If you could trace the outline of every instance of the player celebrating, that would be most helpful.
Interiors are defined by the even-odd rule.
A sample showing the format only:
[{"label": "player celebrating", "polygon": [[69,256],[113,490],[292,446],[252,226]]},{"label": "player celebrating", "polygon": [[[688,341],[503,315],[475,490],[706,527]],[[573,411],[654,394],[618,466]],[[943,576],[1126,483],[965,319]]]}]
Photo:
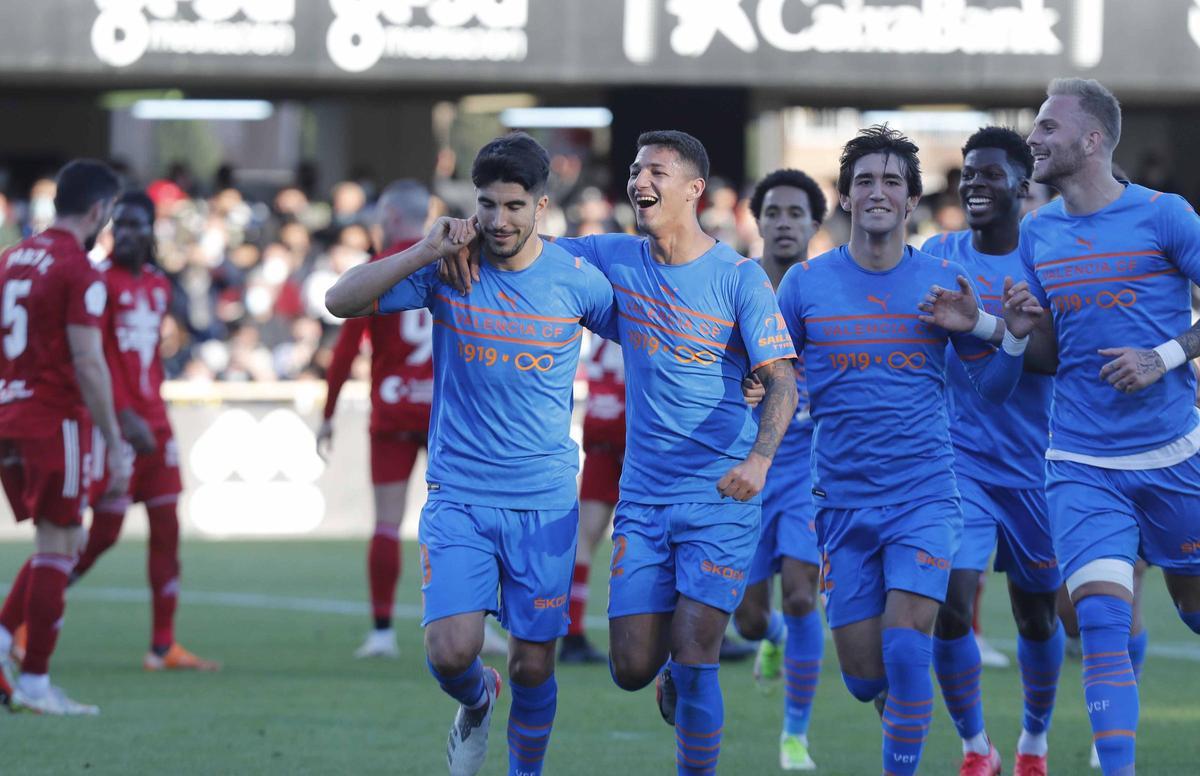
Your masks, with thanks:
[{"label": "player celebrating", "polygon": [[[197,657],[174,640],[174,622],[179,590],[179,524],[176,507],[182,487],[178,451],[160,392],[164,372],[159,354],[160,327],[170,303],[170,283],[154,264],[154,204],[144,193],[138,191],[122,194],[113,213],[113,254],[101,267],[109,301],[103,322],[104,352],[112,378],[114,401],[122,433],[136,455],[128,491],[100,499],[95,506],[87,543],[72,574],[72,582],[84,574],[117,541],[127,509],[135,501],[146,506],[149,526],[148,573],[152,599],[152,626],[150,648],[143,660],[144,670],[219,670],[220,664]],[[96,449],[102,449],[104,439],[96,439]]]},{"label": "player celebrating", "polygon": [[[950,335],[919,320],[918,309],[929,282],[963,274],[961,266],[905,246],[906,222],[922,191],[917,147],[901,134],[882,125],[861,131],[842,151],[838,183],[841,206],[851,214],[851,243],[789,269],[779,289],[780,307],[797,346],[802,349],[815,428],[812,467],[818,534],[824,554],[822,590],[845,682],[853,695],[864,702],[882,697],[883,769],[887,774],[915,774],[932,714],[930,630],[946,590],[950,561],[962,523],[947,417],[944,370],[946,342],[952,340],[973,384],[990,400],[1004,400],[1019,379],[1025,342],[1011,332],[1001,353],[967,335]],[[1027,315],[1013,325],[1033,327]]]},{"label": "player celebrating", "polygon": [[[709,173],[708,155],[698,139],[677,130],[642,133],[626,187],[644,238],[615,234],[557,241],[591,260],[605,273],[615,288],[626,369],[628,439],[615,519],[609,605],[611,670],[618,686],[631,691],[647,686],[667,663],[660,686],[660,710],[677,731],[676,763],[680,773],[712,772],[719,759],[724,710],[718,675],[720,646],[729,616],[741,600],[761,521],[760,494],[768,469],[796,408],[794,352],[763,269],[702,232],[695,212]],[[740,382],[752,372],[758,375],[766,390],[758,425],[741,397]]]},{"label": "player celebrating", "polygon": [[[55,218],[49,229],[24,241],[0,255],[0,333],[0,479],[17,520],[34,519],[36,551],[21,568],[0,611],[0,695],[11,708],[56,715],[98,714],[97,707],[78,703],[50,683],[48,669],[65,608],[65,592],[82,534],[82,515],[88,500],[92,427],[93,422],[108,445],[109,494],[122,493],[129,482],[129,464],[123,453],[99,325],[106,303],[105,283],[86,258],[98,234],[108,221],[120,186],[114,172],[100,162],[76,159],[61,170],[56,181]],[[15,680],[9,656],[14,629],[27,622],[28,639],[19,680]]]},{"label": "player celebrating", "polygon": [[569,603],[570,625],[560,647],[559,663],[573,664],[606,662],[607,658],[588,642],[584,631],[591,560],[613,514],[618,498],[618,486],[624,457],[626,432],[624,364],[621,347],[617,343],[592,335],[585,364],[588,381],[588,393],[583,423],[584,461],[580,486],[580,530]]},{"label": "player celebrating", "polygon": [[[816,767],[808,752],[807,728],[823,656],[824,630],[816,606],[820,564],[810,486],[810,456],[812,432],[802,360],[796,360],[797,389],[800,398],[796,412],[768,474],[762,494],[763,512],[761,536],[747,579],[746,595],[733,616],[739,633],[747,639],[761,640],[754,670],[756,678],[765,683],[786,675],[785,714],[780,743],[780,763],[783,770],[812,770]],[[802,171],[786,169],[772,172],[756,185],[749,204],[765,243],[761,263],[775,289],[789,268],[807,257],[808,244],[826,216],[826,200],[818,184]],[[781,576],[782,613],[771,608],[771,579],[776,572]]]},{"label": "player celebrating", "polygon": [[[340,392],[365,337],[371,344],[371,384],[370,457],[376,527],[368,548],[367,569],[374,627],[354,656],[359,658],[399,656],[392,619],[395,592],[401,571],[400,529],[405,510],[408,480],[420,449],[426,446],[433,386],[432,349],[433,322],[427,310],[407,310],[397,314],[350,319],[342,325],[327,374],[327,396],[317,440],[319,450],[326,454],[331,450],[334,430],[333,417]],[[377,259],[407,250],[422,238],[429,207],[429,191],[413,180],[396,181],[382,192],[376,206],[386,248]],[[485,629],[485,653],[505,654],[504,639],[489,628]]]},{"label": "player celebrating", "polygon": [[[1191,326],[1188,280],[1200,282],[1200,220],[1182,198],[1114,179],[1111,158],[1120,137],[1121,115],[1117,99],[1097,81],[1071,78],[1052,80],[1028,141],[1034,157],[1033,179],[1056,188],[1062,197],[1029,214],[1022,226],[1020,252],[1031,292],[1052,314],[1041,330],[1052,351],[1044,366],[1057,366],[1050,425],[1052,445],[1046,454],[1046,488],[1056,555],[1077,613],[1083,642],[1083,683],[1101,769],[1107,776],[1133,774],[1139,693],[1129,655],[1133,568],[1139,554],[1163,571],[1168,590],[1184,623],[1200,633],[1200,554],[1194,551],[1200,528],[1200,419],[1194,407],[1195,377],[1184,363],[1200,355],[1200,326]],[[936,289],[932,295],[947,325],[1003,330],[961,295]]]},{"label": "player celebrating", "polygon": [[[1024,688],[1024,715],[1014,771],[1015,776],[1045,776],[1047,737],[1063,655],[1064,633],[1056,615],[1055,596],[1060,580],[1052,544],[1044,493],[1043,458],[1047,443],[1052,376],[1024,373],[1012,398],[1002,406],[982,400],[971,385],[959,356],[948,356],[948,384],[953,397],[950,429],[955,451],[955,467],[964,516],[962,538],[953,559],[945,603],[940,607],[934,629],[933,662],[947,707],[963,742],[962,776],[993,776],[1001,771],[1000,755],[985,733],[980,680],[981,656],[972,626],[981,574],[994,550],[996,570],[1008,573],[1011,603],[1018,630],[1018,656]],[[923,251],[959,263],[979,286],[984,307],[994,314],[1002,313],[1002,293],[1005,277],[1023,277],[1018,250],[1021,207],[1034,161],[1022,137],[1010,129],[989,126],[973,134],[963,147],[964,162],[958,191],[970,229],[930,238]]]},{"label": "player celebrating", "polygon": [[431,673],[460,706],[447,744],[450,774],[475,774],[484,764],[490,719],[500,687],[499,675],[479,662],[485,614],[497,611],[510,634],[509,671],[512,699],[508,733],[510,774],[540,774],[555,714],[554,645],[566,628],[566,609],[578,524],[576,482],[579,452],[569,437],[573,382],[578,362],[581,324],[602,334],[615,335],[612,286],[591,265],[540,239],[535,228],[547,204],[548,153],[530,137],[518,133],[494,140],[480,151],[472,167],[483,256],[478,284],[462,298],[438,281],[436,260],[458,253],[475,237],[472,222],[440,218],[423,241],[397,255],[349,270],[326,295],[330,311],[345,316],[429,307],[434,319],[434,398],[430,430],[429,497],[420,524],[426,650]]}]

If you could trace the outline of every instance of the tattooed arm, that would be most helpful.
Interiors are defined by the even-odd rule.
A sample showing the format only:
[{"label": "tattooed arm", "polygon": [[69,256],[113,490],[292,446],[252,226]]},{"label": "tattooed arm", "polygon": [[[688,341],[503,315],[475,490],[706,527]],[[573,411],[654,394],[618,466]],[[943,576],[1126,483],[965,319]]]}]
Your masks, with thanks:
[{"label": "tattooed arm", "polygon": [[718,491],[724,495],[744,502],[757,495],[763,489],[767,471],[795,413],[798,400],[794,367],[791,359],[778,359],[758,368],[754,373],[765,387],[765,395],[761,404],[758,434],[751,451],[744,461],[734,467],[722,477],[717,486]]},{"label": "tattooed arm", "polygon": [[[1135,393],[1155,383],[1169,370],[1158,350],[1122,347],[1103,349],[1098,354],[1112,359],[1101,368],[1100,377],[1108,382],[1117,390],[1124,393]],[[1190,361],[1200,356],[1200,321],[1181,335],[1173,340],[1182,350],[1185,362]]]}]

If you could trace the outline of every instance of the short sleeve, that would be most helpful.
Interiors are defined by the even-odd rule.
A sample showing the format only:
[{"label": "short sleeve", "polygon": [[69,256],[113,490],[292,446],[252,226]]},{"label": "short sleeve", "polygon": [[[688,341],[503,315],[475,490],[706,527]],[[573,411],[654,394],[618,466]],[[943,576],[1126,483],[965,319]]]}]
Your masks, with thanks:
[{"label": "short sleeve", "polygon": [[1032,293],[1043,307],[1048,307],[1049,303],[1048,297],[1035,271],[1035,258],[1033,248],[1034,237],[1032,233],[1033,229],[1031,225],[1037,211],[1024,217],[1021,224],[1018,247],[1018,253],[1025,278]]},{"label": "short sleeve", "polygon": [[738,275],[737,296],[735,308],[738,326],[748,355],[752,371],[772,361],[796,357],[796,352],[774,291],[766,274],[759,264],[750,259],[743,259],[736,267]]},{"label": "short sleeve", "polygon": [[390,313],[431,307],[435,292],[440,282],[437,276],[437,263],[425,267],[399,282],[381,296],[377,302],[376,313]]},{"label": "short sleeve", "polygon": [[613,233],[576,238],[555,238],[555,244],[574,256],[579,256],[584,258],[606,276],[609,274],[609,266],[616,251],[626,247],[631,243],[638,243],[642,238],[621,233]]},{"label": "short sleeve", "polygon": [[1158,197],[1156,214],[1160,239],[1167,257],[1194,283],[1200,284],[1200,217],[1182,196],[1166,194]]},{"label": "short sleeve", "polygon": [[940,246],[944,245],[948,236],[946,232],[932,236],[924,241],[920,249],[921,252],[936,256],[942,256],[942,252]]},{"label": "short sleeve", "polygon": [[581,321],[585,327],[603,337],[614,341],[618,341],[617,311],[614,290],[602,273],[589,263],[585,261],[580,268],[584,275],[584,294]]},{"label": "short sleeve", "polygon": [[66,282],[66,324],[100,328],[106,310],[108,297],[107,288],[103,278],[97,270],[86,264],[78,270],[70,269]]},{"label": "short sleeve", "polygon": [[806,342],[806,326],[804,322],[801,289],[800,275],[804,270],[804,263],[794,265],[786,273],[781,282],[776,300],[797,352],[802,351]]}]

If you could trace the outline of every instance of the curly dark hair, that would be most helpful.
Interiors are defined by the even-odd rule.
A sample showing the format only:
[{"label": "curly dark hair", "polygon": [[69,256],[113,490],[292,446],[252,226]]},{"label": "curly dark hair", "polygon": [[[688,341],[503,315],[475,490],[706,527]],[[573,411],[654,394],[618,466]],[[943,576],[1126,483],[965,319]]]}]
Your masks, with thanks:
[{"label": "curly dark hair", "polygon": [[770,173],[756,184],[750,200],[749,207],[755,219],[759,220],[765,197],[772,189],[783,186],[793,187],[804,191],[807,195],[810,205],[812,219],[819,224],[823,222],[827,212],[827,202],[819,185],[806,173],[793,169],[780,169]]},{"label": "curly dark hair", "polygon": [[920,164],[917,154],[920,149],[910,139],[897,130],[892,129],[885,123],[866,128],[845,144],[840,159],[840,165],[837,187],[841,195],[848,197],[854,166],[859,159],[872,154],[881,153],[897,156],[904,164],[909,196],[920,196],[923,192]]},{"label": "curly dark hair", "polygon": [[1032,176],[1034,162],[1032,152],[1022,136],[1011,128],[998,126],[990,126],[981,128],[969,137],[962,149],[964,158],[970,151],[982,148],[995,148],[1005,152],[1011,164],[1019,171],[1022,177],[1028,178]]}]

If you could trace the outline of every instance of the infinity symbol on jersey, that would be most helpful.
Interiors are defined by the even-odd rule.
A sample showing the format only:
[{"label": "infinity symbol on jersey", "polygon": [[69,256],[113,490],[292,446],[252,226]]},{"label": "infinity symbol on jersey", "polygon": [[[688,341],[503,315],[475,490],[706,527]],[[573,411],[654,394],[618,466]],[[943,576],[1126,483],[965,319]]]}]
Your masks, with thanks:
[{"label": "infinity symbol on jersey", "polygon": [[554,356],[550,354],[546,354],[536,357],[527,352],[522,352],[515,357],[514,362],[517,369],[521,371],[528,371],[535,369],[541,372],[545,372],[554,366]]},{"label": "infinity symbol on jersey", "polygon": [[1136,292],[1130,289],[1124,289],[1116,293],[1105,291],[1098,292],[1096,296],[1096,305],[1101,308],[1106,309],[1116,306],[1123,307],[1129,307],[1134,305],[1137,300]]},{"label": "infinity symbol on jersey", "polygon": [[694,351],[689,347],[685,345],[677,345],[674,349],[675,358],[682,363],[690,363],[695,362],[704,365],[711,365],[717,361],[717,356],[711,352],[703,350],[699,351]]},{"label": "infinity symbol on jersey", "polygon": [[920,369],[925,365],[926,359],[923,353],[914,353],[910,354],[898,351],[893,351],[887,358],[887,362],[889,366],[895,369],[901,369],[905,368]]}]

